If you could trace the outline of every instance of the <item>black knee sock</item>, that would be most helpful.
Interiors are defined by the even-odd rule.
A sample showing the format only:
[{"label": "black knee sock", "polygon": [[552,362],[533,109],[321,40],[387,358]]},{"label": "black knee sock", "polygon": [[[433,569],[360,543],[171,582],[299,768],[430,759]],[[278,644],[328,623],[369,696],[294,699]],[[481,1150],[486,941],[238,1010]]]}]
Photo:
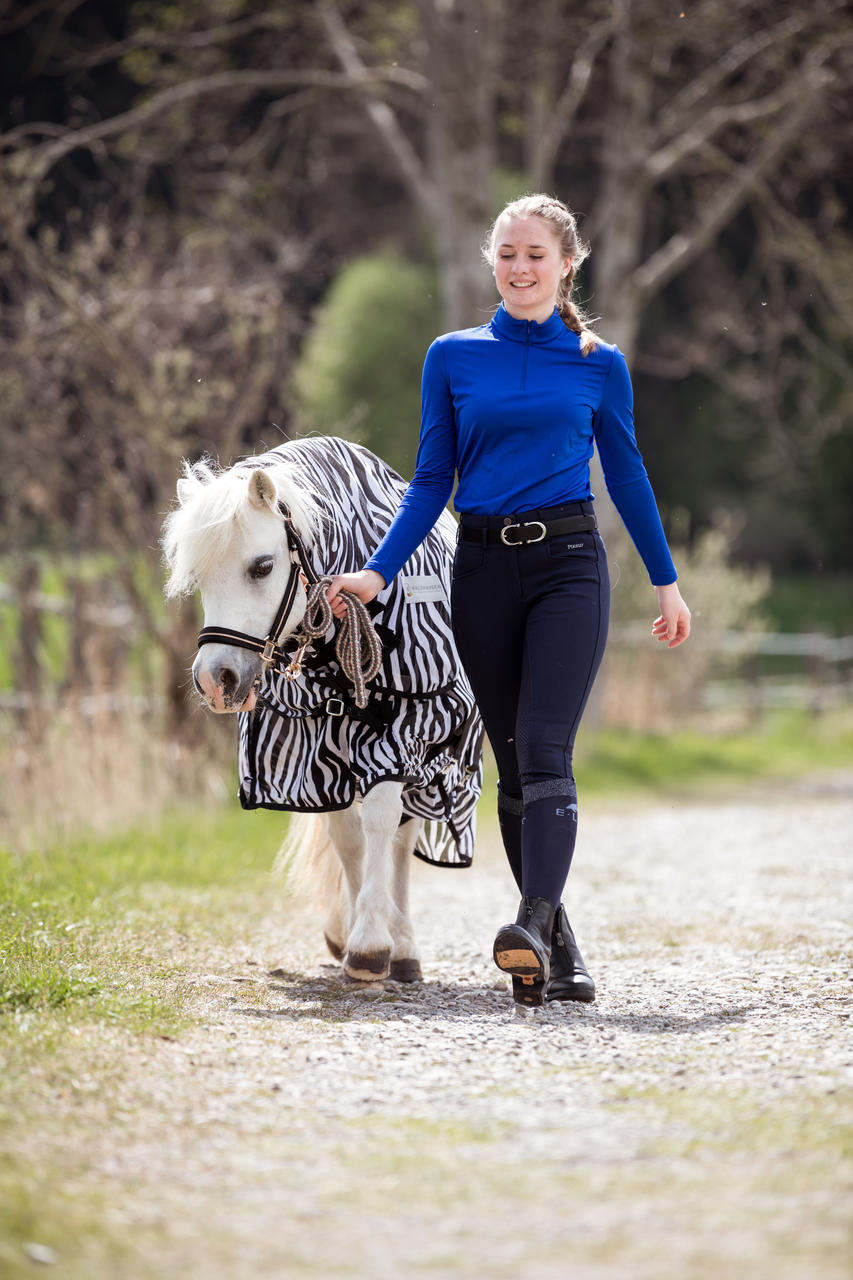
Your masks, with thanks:
[{"label": "black knee sock", "polygon": [[557,908],[560,903],[574,852],[577,827],[577,804],[575,795],[552,795],[525,802],[522,830],[522,891],[524,896],[531,898],[546,898]]},{"label": "black knee sock", "polygon": [[498,817],[500,831],[509,866],[520,892],[522,888],[522,802],[520,797],[506,796],[498,787]]}]

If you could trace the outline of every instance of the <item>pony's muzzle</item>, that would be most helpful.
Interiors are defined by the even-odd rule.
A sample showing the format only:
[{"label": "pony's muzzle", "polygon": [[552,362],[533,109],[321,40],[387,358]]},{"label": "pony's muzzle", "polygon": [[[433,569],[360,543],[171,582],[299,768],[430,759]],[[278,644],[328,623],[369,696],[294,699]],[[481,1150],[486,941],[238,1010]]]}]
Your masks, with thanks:
[{"label": "pony's muzzle", "polygon": [[254,655],[229,646],[207,645],[198,654],[193,665],[192,674],[195,686],[210,709],[219,714],[228,714],[253,708],[256,700],[255,685],[260,669],[259,659]]}]

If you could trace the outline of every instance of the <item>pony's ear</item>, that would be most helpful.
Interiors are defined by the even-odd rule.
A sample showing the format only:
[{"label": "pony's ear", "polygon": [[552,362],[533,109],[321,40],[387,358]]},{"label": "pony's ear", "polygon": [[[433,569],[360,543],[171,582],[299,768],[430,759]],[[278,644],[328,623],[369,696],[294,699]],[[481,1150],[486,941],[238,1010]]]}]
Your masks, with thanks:
[{"label": "pony's ear", "polygon": [[197,482],[188,478],[179,478],[176,487],[178,502],[182,507],[189,498],[192,492],[197,486]]},{"label": "pony's ear", "polygon": [[248,486],[248,494],[250,502],[257,507],[268,507],[274,509],[277,501],[277,493],[274,483],[266,470],[262,469],[254,469],[251,475]]}]

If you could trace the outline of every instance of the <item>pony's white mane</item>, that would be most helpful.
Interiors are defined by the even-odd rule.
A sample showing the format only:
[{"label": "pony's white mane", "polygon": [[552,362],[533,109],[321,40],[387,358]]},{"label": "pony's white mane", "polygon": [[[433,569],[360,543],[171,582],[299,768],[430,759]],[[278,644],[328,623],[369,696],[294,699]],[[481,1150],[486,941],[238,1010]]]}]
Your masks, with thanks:
[{"label": "pony's white mane", "polygon": [[[194,464],[184,461],[182,478],[178,482],[180,502],[165,519],[162,543],[164,557],[170,572],[165,589],[169,598],[191,593],[212,566],[224,558],[236,530],[244,526],[248,503],[248,481],[255,469],[249,459],[226,470],[206,458]],[[275,486],[278,499],[288,506],[296,531],[309,547],[315,539],[323,516],[318,498],[308,493],[293,480],[284,457],[281,462],[263,468]]]}]

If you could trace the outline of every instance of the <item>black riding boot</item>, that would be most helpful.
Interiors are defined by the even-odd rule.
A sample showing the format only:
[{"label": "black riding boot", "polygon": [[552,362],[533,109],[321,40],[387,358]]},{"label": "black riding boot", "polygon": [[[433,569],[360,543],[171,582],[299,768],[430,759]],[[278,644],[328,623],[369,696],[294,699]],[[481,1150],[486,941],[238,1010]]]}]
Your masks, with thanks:
[{"label": "black riding boot", "polygon": [[555,913],[553,905],[547,899],[523,897],[515,923],[502,926],[495,939],[493,952],[496,965],[513,976],[513,999],[522,1005],[543,1005],[549,977],[551,942]]},{"label": "black riding boot", "polygon": [[546,994],[547,1000],[594,1002],[596,993],[595,984],[588,971],[576,942],[563,905],[561,904],[556,913],[554,920],[551,946],[550,973]]}]

